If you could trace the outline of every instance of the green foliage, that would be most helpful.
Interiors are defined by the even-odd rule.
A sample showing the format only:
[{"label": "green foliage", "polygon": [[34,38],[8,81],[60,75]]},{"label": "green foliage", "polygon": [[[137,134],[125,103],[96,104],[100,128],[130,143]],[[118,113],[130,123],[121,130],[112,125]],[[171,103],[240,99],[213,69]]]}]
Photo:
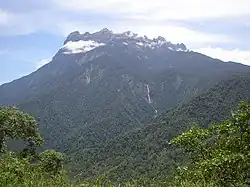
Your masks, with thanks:
[{"label": "green foliage", "polygon": [[45,187],[43,186],[50,187],[123,187],[121,186],[128,187],[167,187],[169,186],[184,187],[188,186],[193,187],[217,187],[216,185],[210,184],[203,184],[199,182],[191,183],[187,181],[177,185],[173,185],[173,183],[167,182],[161,182],[152,180],[148,180],[134,181],[121,184],[117,183],[113,183],[108,182],[103,178],[97,179],[99,180],[89,182],[87,181],[82,181],[78,184],[70,184],[66,174],[64,171],[62,171],[52,176],[51,177],[51,173],[44,170],[43,166],[38,163],[31,163],[29,158],[21,158],[14,153],[8,152],[3,155],[0,160],[0,187]]},{"label": "green foliage", "polygon": [[43,186],[50,187],[68,187],[72,186],[68,183],[68,180],[66,174],[62,172],[59,174],[53,176],[53,178],[51,177],[49,173],[47,173],[41,168],[39,164],[31,164],[29,159],[27,158],[21,158],[17,155],[14,153],[6,153],[1,157],[0,162],[0,187],[45,187]]},{"label": "green foliage", "polygon": [[47,150],[39,154],[40,164],[41,167],[45,172],[50,173],[53,175],[59,174],[62,169],[62,163],[64,159],[64,155],[61,153],[57,152],[53,150]]},{"label": "green foliage", "polygon": [[189,131],[185,132],[180,136],[176,137],[175,139],[171,141],[172,144],[176,144],[181,148],[183,148],[186,152],[190,152],[200,154],[204,157],[205,157],[207,151],[205,148],[205,144],[207,144],[203,141],[206,140],[211,136],[212,132],[208,129],[202,129],[201,127],[197,126],[192,128]]},{"label": "green foliage", "polygon": [[13,107],[9,107],[5,108],[0,108],[0,151],[3,151],[4,143],[5,141],[9,139],[18,140],[23,140],[28,141],[30,146],[33,147],[39,146],[41,145],[43,141],[38,131],[37,126],[36,120],[31,116]]},{"label": "green foliage", "polygon": [[47,150],[37,155],[34,149],[42,143],[42,139],[38,131],[37,126],[35,119],[31,116],[15,108],[0,108],[0,121],[2,137],[2,145],[4,140],[13,139],[20,139],[28,141],[29,145],[19,154],[19,153],[10,152],[6,150],[0,157],[0,187],[41,187],[45,186],[50,187],[54,187],[58,186],[63,187],[68,187],[72,186],[68,183],[68,179],[65,172],[62,168],[62,162],[64,158],[63,154],[57,152],[53,150]]},{"label": "green foliage", "polygon": [[178,169],[180,179],[188,179],[191,181],[203,180],[208,181],[215,181],[222,186],[236,185],[240,184],[245,185],[249,184],[250,166],[250,104],[241,103],[231,119],[225,121],[219,124],[216,124],[206,129],[199,128],[195,127],[175,138],[170,142],[185,150],[191,156],[191,161],[189,165]]}]

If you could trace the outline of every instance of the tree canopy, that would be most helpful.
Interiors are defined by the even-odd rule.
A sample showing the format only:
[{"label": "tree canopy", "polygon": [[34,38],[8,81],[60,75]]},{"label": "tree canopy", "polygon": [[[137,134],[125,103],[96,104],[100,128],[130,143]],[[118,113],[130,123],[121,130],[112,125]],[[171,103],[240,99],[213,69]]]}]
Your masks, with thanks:
[{"label": "tree canopy", "polygon": [[250,180],[250,109],[250,105],[242,102],[231,118],[219,124],[215,124],[206,129],[198,127],[194,127],[173,139],[170,143],[176,145],[184,150],[188,155],[191,161],[189,165],[179,169],[180,178],[184,178],[195,181],[203,179],[207,181],[217,181],[222,186],[236,185],[240,183],[245,184],[249,184]]},{"label": "tree canopy", "polygon": [[43,140],[38,130],[37,125],[35,118],[28,114],[21,111],[14,107],[4,107],[0,108],[0,151],[2,152],[5,145],[5,141],[9,139],[16,140],[24,140],[28,142],[30,146],[36,146],[34,147],[40,146],[43,142]]}]

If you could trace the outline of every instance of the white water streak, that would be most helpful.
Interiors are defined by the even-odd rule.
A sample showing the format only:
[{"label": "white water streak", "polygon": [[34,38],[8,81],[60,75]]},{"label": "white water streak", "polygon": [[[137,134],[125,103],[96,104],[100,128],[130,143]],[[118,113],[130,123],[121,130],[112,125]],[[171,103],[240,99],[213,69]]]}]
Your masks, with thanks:
[{"label": "white water streak", "polygon": [[86,80],[87,84],[89,84],[91,80],[90,76],[86,76]]},{"label": "white water streak", "polygon": [[146,85],[147,89],[148,103],[152,103],[152,101],[150,95],[150,90],[148,85]]}]

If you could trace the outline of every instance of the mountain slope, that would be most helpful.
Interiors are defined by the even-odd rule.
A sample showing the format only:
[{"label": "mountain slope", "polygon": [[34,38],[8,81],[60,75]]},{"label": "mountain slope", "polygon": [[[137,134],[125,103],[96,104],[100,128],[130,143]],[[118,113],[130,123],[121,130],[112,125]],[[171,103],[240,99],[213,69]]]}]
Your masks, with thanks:
[{"label": "mountain slope", "polygon": [[95,149],[79,150],[71,154],[72,163],[69,164],[72,166],[71,172],[74,173],[76,178],[81,177],[88,177],[93,178],[97,176],[103,175],[112,180],[130,180],[138,178],[157,178],[164,179],[180,161],[181,153],[173,148],[168,143],[173,137],[189,128],[194,124],[198,124],[206,127],[212,123],[221,121],[227,119],[240,101],[250,102],[250,74],[247,74],[239,76],[235,76],[218,84],[203,94],[193,99],[189,102],[158,117],[151,123],[141,128],[122,136]]},{"label": "mountain slope", "polygon": [[[95,150],[137,129],[143,128],[146,122],[155,118],[161,113],[185,103],[213,86],[220,81],[234,74],[250,72],[250,67],[235,63],[226,63],[195,52],[189,51],[184,44],[173,44],[160,37],[153,39],[142,37],[130,32],[116,34],[106,29],[93,33],[84,33],[74,32],[69,35],[61,48],[53,58],[52,61],[31,74],[7,84],[0,86],[0,105],[15,105],[32,114],[39,120],[41,132],[45,138],[45,147],[50,148],[55,148],[66,153],[72,153],[77,154],[83,150]],[[96,164],[91,160],[88,164]]]}]

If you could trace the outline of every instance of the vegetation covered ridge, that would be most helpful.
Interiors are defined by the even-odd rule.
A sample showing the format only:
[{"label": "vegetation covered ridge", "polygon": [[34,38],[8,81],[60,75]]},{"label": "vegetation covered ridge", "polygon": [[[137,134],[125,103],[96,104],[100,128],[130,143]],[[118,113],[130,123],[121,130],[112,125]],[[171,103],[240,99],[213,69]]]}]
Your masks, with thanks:
[{"label": "vegetation covered ridge", "polygon": [[[42,145],[43,141],[37,128],[37,122],[33,117],[15,108],[10,107],[6,108],[0,108],[0,144],[1,148],[0,163],[0,187],[60,187],[74,187],[87,186],[92,187],[111,186],[171,186],[182,187],[186,186],[195,187],[204,187],[235,186],[244,187],[250,185],[250,105],[246,103],[240,103],[237,109],[232,113],[232,117],[218,124],[213,124],[207,128],[203,128],[199,125],[193,127],[170,141],[171,146],[176,146],[182,150],[188,159],[185,165],[177,167],[173,176],[168,178],[164,182],[153,180],[148,180],[134,181],[121,184],[112,184],[103,178],[96,181],[86,182],[80,181],[76,184],[71,184],[63,165],[64,154],[52,150],[46,150],[40,153],[35,150]],[[7,142],[11,140],[25,140],[26,146],[23,150],[14,152],[8,148]]]}]

